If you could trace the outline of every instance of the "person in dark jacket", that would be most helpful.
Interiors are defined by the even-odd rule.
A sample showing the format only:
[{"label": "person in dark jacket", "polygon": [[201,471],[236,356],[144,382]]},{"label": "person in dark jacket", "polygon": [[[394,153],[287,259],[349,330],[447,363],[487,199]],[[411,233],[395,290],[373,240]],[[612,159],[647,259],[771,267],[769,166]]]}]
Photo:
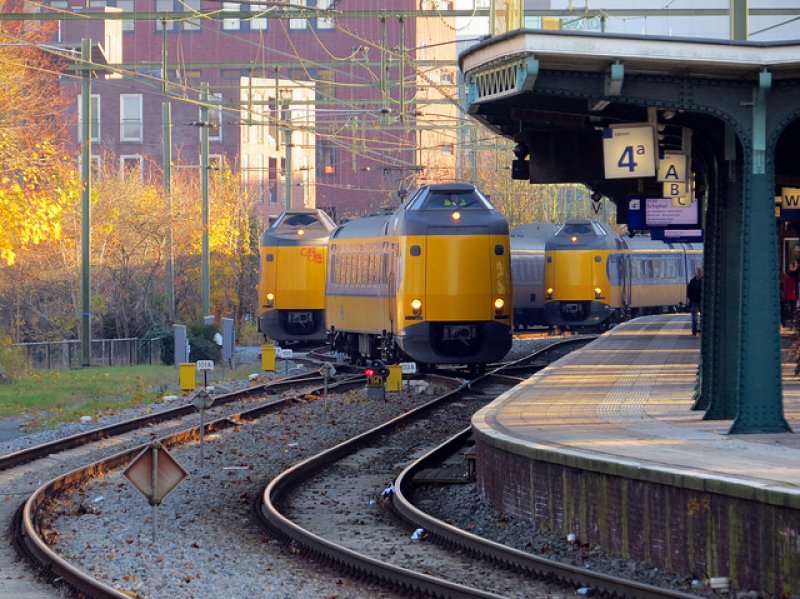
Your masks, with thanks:
[{"label": "person in dark jacket", "polygon": [[700,327],[700,313],[702,297],[702,284],[703,272],[702,268],[697,268],[695,275],[689,282],[687,286],[687,298],[692,321],[692,335],[695,336],[699,333]]}]

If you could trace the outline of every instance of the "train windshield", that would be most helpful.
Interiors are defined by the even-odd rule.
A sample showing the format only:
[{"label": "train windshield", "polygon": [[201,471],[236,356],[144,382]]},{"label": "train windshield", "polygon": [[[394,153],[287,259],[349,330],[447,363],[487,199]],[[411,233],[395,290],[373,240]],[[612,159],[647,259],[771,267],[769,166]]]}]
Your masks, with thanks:
[{"label": "train windshield", "polygon": [[562,226],[556,234],[557,235],[582,235],[605,236],[607,232],[597,223],[593,221],[591,222],[567,223]]},{"label": "train windshield", "polygon": [[276,229],[280,228],[285,229],[289,228],[292,229],[302,228],[306,229],[321,228],[331,229],[335,226],[331,220],[323,213],[287,213],[285,212],[280,215],[271,228]]},{"label": "train windshield", "polygon": [[428,189],[427,193],[421,192],[414,195],[407,205],[407,209],[414,210],[484,210],[493,209],[492,203],[475,188],[456,188],[450,189],[444,188],[442,189]]}]

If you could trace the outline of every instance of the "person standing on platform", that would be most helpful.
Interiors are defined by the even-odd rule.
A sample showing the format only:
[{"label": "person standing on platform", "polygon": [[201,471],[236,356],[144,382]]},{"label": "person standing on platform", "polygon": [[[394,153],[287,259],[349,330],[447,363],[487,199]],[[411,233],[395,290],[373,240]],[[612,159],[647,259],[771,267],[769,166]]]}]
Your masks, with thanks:
[{"label": "person standing on platform", "polygon": [[687,297],[689,308],[691,314],[692,330],[692,335],[695,336],[700,332],[700,315],[702,296],[702,288],[703,268],[697,268],[695,275],[689,282],[687,286]]},{"label": "person standing on platform", "polygon": [[797,287],[800,276],[800,264],[797,260],[793,260],[789,267],[783,282],[784,318],[784,324],[788,325],[793,324],[797,300]]}]

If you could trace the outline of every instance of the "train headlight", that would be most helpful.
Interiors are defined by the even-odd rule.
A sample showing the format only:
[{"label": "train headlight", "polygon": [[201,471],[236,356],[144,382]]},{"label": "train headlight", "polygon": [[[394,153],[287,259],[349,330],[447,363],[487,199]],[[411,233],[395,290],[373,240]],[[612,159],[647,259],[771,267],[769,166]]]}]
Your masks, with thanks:
[{"label": "train headlight", "polygon": [[461,214],[459,211],[455,211],[451,214],[451,218],[455,221],[459,221],[461,218]]},{"label": "train headlight", "polygon": [[579,238],[575,235],[572,235],[570,239],[572,243],[576,243],[578,239]]},{"label": "train headlight", "polygon": [[303,230],[302,228],[297,230],[297,235],[303,237],[305,233],[304,228]]},{"label": "train headlight", "polygon": [[595,299],[602,299],[604,298],[601,287],[595,287],[594,290]]},{"label": "train headlight", "polygon": [[494,307],[497,312],[500,312],[504,308],[505,302],[502,298],[497,298],[494,302]]},{"label": "train headlight", "polygon": [[418,299],[413,299],[410,304],[414,315],[418,317],[421,313],[422,302]]},{"label": "train headlight", "polygon": [[545,291],[545,298],[548,299],[552,299],[554,291],[552,287],[548,287]]},{"label": "train headlight", "polygon": [[265,307],[272,307],[274,304],[274,299],[275,297],[273,293],[268,293],[266,294],[267,306]]}]

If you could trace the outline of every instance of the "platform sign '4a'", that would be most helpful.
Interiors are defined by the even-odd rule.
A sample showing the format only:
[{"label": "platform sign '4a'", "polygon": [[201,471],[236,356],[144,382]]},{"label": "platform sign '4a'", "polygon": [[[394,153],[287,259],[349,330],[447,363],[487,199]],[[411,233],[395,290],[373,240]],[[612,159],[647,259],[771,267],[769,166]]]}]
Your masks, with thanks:
[{"label": "platform sign '4a'", "polygon": [[603,132],[603,144],[605,175],[607,179],[650,177],[656,175],[655,144],[654,128],[649,124],[607,128]]}]

